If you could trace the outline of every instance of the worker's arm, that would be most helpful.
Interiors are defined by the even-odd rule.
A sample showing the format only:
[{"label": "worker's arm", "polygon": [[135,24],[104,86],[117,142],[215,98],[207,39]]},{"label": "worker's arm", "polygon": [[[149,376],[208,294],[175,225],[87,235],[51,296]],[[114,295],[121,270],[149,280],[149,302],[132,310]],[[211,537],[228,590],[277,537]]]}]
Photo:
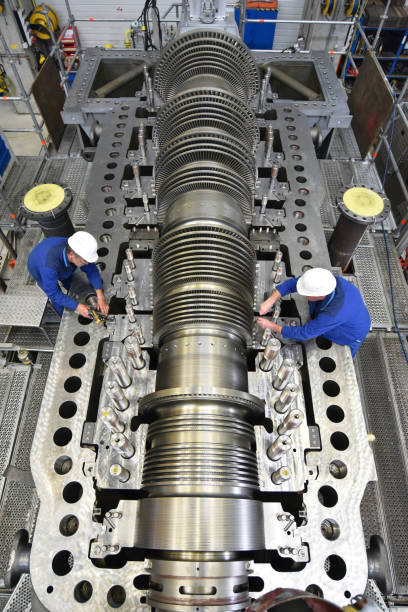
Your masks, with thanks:
[{"label": "worker's arm", "polygon": [[89,263],[81,268],[86,274],[90,283],[95,290],[102,290],[103,286],[99,271],[97,267],[94,263]]},{"label": "worker's arm", "polygon": [[297,282],[300,277],[295,277],[297,278],[291,278],[282,283],[277,286],[277,289],[282,297],[297,292],[296,287]]},{"label": "worker's arm", "polygon": [[324,334],[338,326],[341,322],[336,318],[323,313],[321,313],[314,319],[301,326],[283,326],[281,332],[282,336],[285,338],[301,341],[317,337]]},{"label": "worker's arm", "polygon": [[259,313],[261,315],[263,315],[270,311],[274,303],[282,297],[291,293],[296,292],[296,284],[299,277],[295,278],[289,279],[278,286],[266,300],[260,304]]},{"label": "worker's arm", "polygon": [[104,315],[108,314],[109,308],[108,304],[106,302],[104,294],[102,287],[102,282],[99,271],[97,267],[94,263],[90,263],[82,267],[82,269],[87,275],[88,279],[96,292],[97,298],[97,307]]},{"label": "worker's arm", "polygon": [[53,304],[73,310],[77,309],[79,303],[72,298],[62,292],[58,284],[58,277],[56,272],[54,269],[45,267],[42,272],[41,277],[41,287],[46,294],[53,303]]}]

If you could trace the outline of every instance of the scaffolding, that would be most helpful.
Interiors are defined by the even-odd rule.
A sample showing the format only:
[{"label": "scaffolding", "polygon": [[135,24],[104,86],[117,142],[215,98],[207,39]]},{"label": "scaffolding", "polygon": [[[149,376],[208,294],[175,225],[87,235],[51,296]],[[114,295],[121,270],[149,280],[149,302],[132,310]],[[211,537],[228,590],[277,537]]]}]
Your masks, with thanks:
[{"label": "scaffolding", "polygon": [[[325,19],[279,19],[278,17],[270,19],[251,19],[246,17],[246,0],[239,0],[239,3],[227,3],[226,6],[239,8],[240,19],[239,24],[240,36],[244,39],[246,23],[296,24],[300,25],[333,27],[340,26],[348,29],[345,38],[348,42],[342,50],[328,50],[329,55],[345,57],[340,78],[344,81],[348,64],[358,73],[358,69],[352,56],[352,42],[358,31],[367,49],[373,52],[374,59],[386,79],[384,72],[375,55],[375,49],[383,28],[388,16],[391,0],[387,1],[372,45],[368,40],[361,24],[362,16],[366,6],[366,2],[361,2],[354,15],[349,20]],[[52,46],[49,55],[56,58],[61,84],[65,94],[68,95],[68,83],[69,75],[77,59],[82,52],[75,24],[82,22],[104,22],[113,23],[120,22],[127,23],[129,18],[96,18],[92,17],[76,19],[72,12],[69,0],[65,0],[68,20],[57,38],[54,33],[47,10],[40,11],[47,21],[48,29],[51,38]],[[11,51],[2,32],[0,30],[0,40],[20,91],[20,95],[0,97],[0,101],[24,102],[33,122],[33,128],[8,128],[3,132],[36,132],[39,137],[44,157],[49,158],[48,144],[43,132],[44,122],[39,123],[31,101],[31,88],[27,91],[22,82],[16,66],[15,60],[21,53]],[[76,53],[71,57],[66,67],[61,56],[61,41],[66,31],[72,27]],[[166,11],[161,22],[177,23],[179,19],[179,10],[183,3],[173,3]],[[386,135],[391,121],[383,132],[374,155],[378,152],[380,146],[387,141]],[[253,49],[258,53],[282,53],[287,49],[275,49],[263,50]],[[396,108],[408,129],[408,121],[398,101]],[[310,48],[298,48],[296,52],[307,55],[312,52]],[[405,80],[399,99],[402,101],[408,86]],[[174,9],[176,13],[176,19],[165,19]],[[308,36],[308,46],[310,46],[312,38]],[[7,0],[9,7],[12,0]],[[404,194],[406,189],[404,184]]]}]

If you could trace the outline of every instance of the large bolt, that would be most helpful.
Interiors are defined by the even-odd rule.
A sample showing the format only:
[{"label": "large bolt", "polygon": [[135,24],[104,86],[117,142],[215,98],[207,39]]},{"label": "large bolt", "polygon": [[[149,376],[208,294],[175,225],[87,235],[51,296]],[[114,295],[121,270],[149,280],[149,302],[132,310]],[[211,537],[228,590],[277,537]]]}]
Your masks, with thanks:
[{"label": "large bolt", "polygon": [[300,426],[304,419],[304,415],[303,412],[297,409],[292,409],[286,416],[283,422],[279,425],[278,430],[279,435],[285,434],[290,432]]},{"label": "large bolt", "polygon": [[125,341],[125,347],[128,355],[131,361],[133,368],[139,370],[145,367],[145,361],[142,354],[142,350],[135,337],[129,336]]},{"label": "large bolt", "polygon": [[138,304],[137,296],[135,287],[130,285],[128,287],[128,297],[132,305],[133,306],[137,306]]},{"label": "large bolt", "polygon": [[266,328],[264,331],[261,341],[261,345],[265,347],[271,337],[272,331],[270,328]]},{"label": "large bolt", "polygon": [[127,409],[129,405],[129,401],[126,397],[123,391],[116,381],[108,381],[105,386],[105,390],[108,396],[114,404],[118,410],[123,411]]},{"label": "large bolt", "polygon": [[296,365],[293,359],[286,358],[283,361],[273,381],[273,387],[277,390],[283,390],[288,383],[290,378],[293,374],[296,368]]},{"label": "large bolt", "polygon": [[124,263],[124,267],[126,274],[127,280],[130,282],[134,281],[133,268],[131,264],[128,260],[125,260]]},{"label": "large bolt", "polygon": [[292,445],[291,438],[285,435],[282,435],[277,438],[267,450],[267,455],[271,461],[277,461],[291,449]]},{"label": "large bolt", "polygon": [[110,441],[111,445],[115,451],[125,458],[130,458],[134,455],[135,451],[133,446],[128,439],[123,433],[117,433],[111,435]]},{"label": "large bolt", "polygon": [[111,356],[108,361],[108,366],[111,370],[115,377],[120,387],[125,388],[129,387],[131,383],[131,379],[128,373],[121,357],[117,356]]},{"label": "large bolt", "polygon": [[146,342],[144,337],[142,328],[140,324],[135,320],[135,324],[133,330],[133,335],[136,339],[139,344],[142,345]]},{"label": "large bolt", "polygon": [[120,421],[118,414],[111,407],[103,408],[101,415],[102,420],[107,427],[109,428],[112,433],[118,433],[116,432],[122,433],[125,428],[124,422]]},{"label": "large bolt", "polygon": [[276,250],[274,261],[273,268],[272,268],[274,272],[276,272],[282,260],[283,253],[279,250],[277,252]]},{"label": "large bolt", "polygon": [[274,281],[275,283],[279,283],[279,281],[282,275],[283,271],[283,269],[282,264],[279,264],[274,272]]},{"label": "large bolt", "polygon": [[274,407],[277,412],[282,414],[288,411],[292,403],[296,398],[299,393],[299,388],[296,384],[289,383],[285,388],[280,395],[279,399],[275,403]]},{"label": "large bolt", "polygon": [[128,260],[131,265],[131,266],[134,270],[135,266],[135,263],[133,251],[131,248],[127,248],[125,252],[127,260]]},{"label": "large bolt", "polygon": [[273,363],[279,352],[281,347],[281,344],[279,340],[273,337],[268,340],[267,346],[266,345],[262,359],[259,366],[261,370],[268,372],[272,369]]},{"label": "large bolt", "polygon": [[123,483],[128,481],[130,477],[130,471],[125,468],[119,464],[112,464],[110,467],[110,474],[114,479],[118,480]]},{"label": "large bolt", "polygon": [[280,315],[281,309],[279,304],[277,304],[274,309],[272,315],[272,321],[275,323],[277,323],[277,321]]},{"label": "large bolt", "polygon": [[271,477],[272,481],[275,485],[279,485],[288,480],[291,478],[291,472],[287,466],[283,466],[276,471],[272,473]]},{"label": "large bolt", "polygon": [[268,125],[266,129],[265,153],[265,163],[270,163],[273,149],[274,136],[273,127],[272,125]]},{"label": "large bolt", "polygon": [[136,322],[136,318],[133,307],[131,303],[127,302],[125,308],[126,308],[126,312],[128,316],[130,323],[134,323]]},{"label": "large bolt", "polygon": [[146,157],[146,132],[144,123],[141,123],[139,127],[138,133],[138,137],[139,149],[144,160]]}]

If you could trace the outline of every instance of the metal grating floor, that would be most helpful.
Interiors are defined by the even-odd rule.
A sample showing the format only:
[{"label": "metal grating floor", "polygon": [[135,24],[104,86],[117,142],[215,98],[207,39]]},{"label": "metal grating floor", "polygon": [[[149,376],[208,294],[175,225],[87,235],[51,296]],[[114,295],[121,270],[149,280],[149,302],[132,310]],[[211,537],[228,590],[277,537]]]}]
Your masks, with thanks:
[{"label": "metal grating floor", "polygon": [[[30,472],[30,452],[51,360],[51,354],[38,354],[36,365],[41,367],[33,369],[30,386],[22,409],[22,401],[19,406],[19,410],[9,414],[14,417],[14,427],[9,425],[9,429],[16,430],[18,423],[18,431],[16,437],[12,436],[11,448],[7,455],[7,460],[1,467],[2,474],[8,463],[21,471],[22,475]],[[38,509],[38,498],[33,487],[25,482],[10,479],[4,479],[4,487],[0,509],[0,580],[4,577],[11,550],[11,546],[14,534],[20,529],[25,528],[31,537],[33,532]],[[2,423],[0,435],[0,445],[5,440],[3,425]],[[13,378],[11,382],[15,386],[17,382]]]},{"label": "metal grating floor", "polygon": [[[16,158],[18,162],[12,167],[4,185],[4,194],[8,201],[13,212],[16,213],[23,200],[24,195],[33,185],[37,178],[39,171],[44,160],[36,156],[24,156]],[[0,221],[10,222],[10,211],[5,205],[0,211]]]},{"label": "metal grating floor", "polygon": [[46,182],[57,183],[63,186],[69,187],[72,191],[73,201],[69,209],[70,216],[74,225],[85,225],[87,219],[88,209],[88,205],[85,193],[85,186],[87,181],[87,177],[90,171],[91,165],[82,158],[52,158],[46,162],[39,179],[40,182]]},{"label": "metal grating floor", "polygon": [[[325,181],[328,198],[323,201],[321,209],[321,215],[323,226],[334,228],[339,216],[337,205],[337,197],[343,188],[348,185],[362,185],[368,188],[381,191],[381,182],[376,169],[375,165],[369,162],[345,160],[320,160],[320,165]],[[386,230],[395,229],[395,223],[391,214],[384,223]],[[377,231],[381,230],[381,226],[377,224],[373,227]]]},{"label": "metal grating floor", "polygon": [[393,326],[391,317],[385,295],[385,291],[381,291],[381,278],[375,255],[374,247],[371,244],[369,247],[359,246],[354,254],[353,259],[354,266],[359,288],[369,311],[373,328],[380,328],[390,330]]},{"label": "metal grating floor", "polygon": [[32,610],[31,601],[31,589],[32,589],[30,577],[28,574],[23,574],[20,579],[15,588],[5,608],[4,607],[4,612],[29,612]]},{"label": "metal grating floor", "polygon": [[360,161],[361,155],[352,127],[346,128],[336,129],[329,150],[329,154],[332,159],[343,160],[348,160],[352,158]]},{"label": "metal grating floor", "polygon": [[[88,205],[85,192],[85,186],[92,165],[80,157],[60,157],[43,160],[36,157],[17,157],[18,163],[13,166],[5,182],[4,193],[13,212],[17,213],[26,192],[37,182],[54,182],[70,188],[73,195],[73,201],[69,209],[69,213],[74,226],[84,226],[86,222],[88,213]],[[10,209],[4,204],[0,209],[0,222],[10,222]]]},{"label": "metal grating floor", "polygon": [[395,594],[408,594],[408,525],[406,519],[406,509],[408,505],[408,483],[407,456],[408,431],[400,426],[402,422],[407,423],[408,411],[407,367],[402,358],[402,352],[397,335],[378,332],[369,334],[358,353],[356,360],[362,398],[368,424],[368,431],[374,433],[377,441],[373,446],[378,477],[378,488],[380,492],[381,514],[386,517],[383,529],[392,567]]},{"label": "metal grating floor", "polygon": [[21,411],[23,404],[31,370],[30,366],[11,364],[0,370],[0,494],[3,489],[5,484],[5,480],[3,474],[9,463],[11,457]]}]

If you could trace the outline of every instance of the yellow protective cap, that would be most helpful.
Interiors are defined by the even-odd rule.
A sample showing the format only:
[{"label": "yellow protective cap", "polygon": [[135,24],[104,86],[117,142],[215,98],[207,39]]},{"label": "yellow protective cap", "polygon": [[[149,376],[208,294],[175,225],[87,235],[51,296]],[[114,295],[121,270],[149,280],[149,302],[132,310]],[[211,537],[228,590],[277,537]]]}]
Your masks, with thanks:
[{"label": "yellow protective cap", "polygon": [[381,213],[384,209],[384,201],[376,192],[364,187],[352,187],[345,192],[342,197],[345,207],[353,213],[363,217],[373,217]]},{"label": "yellow protective cap", "polygon": [[27,192],[24,197],[24,205],[26,209],[36,213],[46,212],[57,208],[63,201],[65,197],[65,191],[61,186],[54,184],[46,183],[36,186]]}]

